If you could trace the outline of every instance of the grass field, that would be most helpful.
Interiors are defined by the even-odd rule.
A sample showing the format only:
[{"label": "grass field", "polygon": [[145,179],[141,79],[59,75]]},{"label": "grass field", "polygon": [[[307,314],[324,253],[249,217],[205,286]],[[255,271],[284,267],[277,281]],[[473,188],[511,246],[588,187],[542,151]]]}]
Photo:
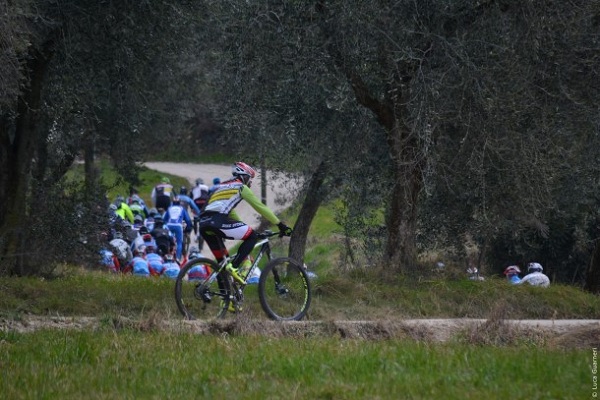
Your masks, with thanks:
[{"label": "grass field", "polygon": [[496,348],[455,344],[428,344],[403,341],[376,341],[326,339],[272,339],[254,336],[238,337],[221,337],[171,333],[102,330],[91,332],[40,331],[34,334],[1,333],[0,351],[1,373],[0,391],[6,399],[79,398],[191,398],[304,399],[414,399],[436,398],[459,399],[587,399],[591,394],[592,375],[590,371],[592,350],[563,350],[531,347]]}]

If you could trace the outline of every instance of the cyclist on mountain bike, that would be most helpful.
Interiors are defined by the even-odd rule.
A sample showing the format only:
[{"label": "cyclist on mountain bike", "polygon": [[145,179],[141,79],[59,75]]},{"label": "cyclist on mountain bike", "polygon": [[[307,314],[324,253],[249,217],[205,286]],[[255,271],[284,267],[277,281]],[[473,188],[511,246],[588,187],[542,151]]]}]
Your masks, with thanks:
[{"label": "cyclist on mountain bike", "polygon": [[124,198],[120,195],[118,195],[113,203],[116,207],[116,213],[121,219],[129,221],[130,225],[134,223],[134,215],[130,207],[125,203]]},{"label": "cyclist on mountain bike", "polygon": [[170,230],[165,227],[163,221],[162,217],[158,216],[155,219],[153,230],[150,233],[154,239],[157,246],[157,253],[164,257],[173,253],[176,248],[176,244],[175,237],[171,234]]},{"label": "cyclist on mountain bike", "polygon": [[237,269],[241,263],[250,253],[257,242],[258,237],[255,231],[245,223],[241,221],[234,209],[242,200],[247,201],[257,212],[271,223],[277,225],[282,235],[291,235],[292,229],[286,225],[264,204],[254,195],[250,188],[252,179],[256,176],[256,171],[250,166],[242,162],[236,162],[232,167],[232,178],[217,185],[209,199],[200,220],[200,232],[218,262],[229,254],[224,244],[223,239],[243,240],[236,256],[226,267],[227,271],[237,280],[243,282],[242,278],[238,274]]}]

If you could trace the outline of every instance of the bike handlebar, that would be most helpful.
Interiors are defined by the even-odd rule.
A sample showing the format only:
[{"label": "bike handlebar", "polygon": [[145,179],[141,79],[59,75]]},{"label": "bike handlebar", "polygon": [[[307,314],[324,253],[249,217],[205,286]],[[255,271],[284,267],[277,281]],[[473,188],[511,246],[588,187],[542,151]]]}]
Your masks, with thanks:
[{"label": "bike handlebar", "polygon": [[257,233],[259,239],[264,239],[279,235],[281,237],[286,235],[281,231],[275,232],[274,232],[270,230],[265,230],[265,231]]}]

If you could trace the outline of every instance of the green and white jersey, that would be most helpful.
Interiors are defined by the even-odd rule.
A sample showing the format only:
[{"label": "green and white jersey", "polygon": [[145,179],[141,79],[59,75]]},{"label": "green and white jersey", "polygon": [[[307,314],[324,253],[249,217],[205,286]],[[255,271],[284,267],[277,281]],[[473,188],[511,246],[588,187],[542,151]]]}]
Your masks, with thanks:
[{"label": "green and white jersey", "polygon": [[270,209],[257,198],[249,187],[238,180],[229,180],[218,185],[212,193],[203,212],[216,212],[221,214],[230,215],[235,218],[239,219],[233,209],[244,199],[256,211],[263,217],[273,224],[277,224],[281,221]]}]

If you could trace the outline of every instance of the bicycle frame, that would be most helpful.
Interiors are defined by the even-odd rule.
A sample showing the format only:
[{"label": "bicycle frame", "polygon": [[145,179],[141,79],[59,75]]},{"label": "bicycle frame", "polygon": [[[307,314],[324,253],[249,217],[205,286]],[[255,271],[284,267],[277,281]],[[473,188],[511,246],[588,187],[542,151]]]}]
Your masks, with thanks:
[{"label": "bicycle frame", "polygon": [[[266,255],[269,262],[271,259],[271,253],[270,242],[269,238],[264,238],[255,244],[254,249],[259,248],[259,250],[256,254],[253,262],[250,268],[246,271],[242,277],[246,280],[251,274],[256,267],[257,269],[262,258]],[[229,256],[222,262],[221,268],[218,269],[220,273],[222,269],[231,259],[235,258],[236,254]],[[247,284],[240,284],[242,290]],[[235,283],[239,284],[238,282]]]},{"label": "bicycle frame", "polygon": [[248,270],[243,277],[246,281],[251,274],[258,266],[263,256],[266,254],[268,262],[271,260],[271,255],[270,242],[268,238],[264,238],[255,244],[254,248],[260,247],[260,248],[254,259],[254,261]]},{"label": "bicycle frame", "polygon": [[[268,262],[272,259],[271,253],[270,242],[269,237],[265,237],[257,242],[254,247],[254,249],[260,247],[259,251],[254,258],[254,261],[251,266],[248,270],[243,276],[244,280],[248,280],[247,279],[255,268],[257,268],[262,258],[266,254]],[[216,275],[222,273],[225,267],[237,254],[225,256],[219,264],[218,270],[213,271],[206,281],[210,281],[216,279]],[[237,282],[235,283],[240,285],[242,290],[248,284],[240,284]]]}]

